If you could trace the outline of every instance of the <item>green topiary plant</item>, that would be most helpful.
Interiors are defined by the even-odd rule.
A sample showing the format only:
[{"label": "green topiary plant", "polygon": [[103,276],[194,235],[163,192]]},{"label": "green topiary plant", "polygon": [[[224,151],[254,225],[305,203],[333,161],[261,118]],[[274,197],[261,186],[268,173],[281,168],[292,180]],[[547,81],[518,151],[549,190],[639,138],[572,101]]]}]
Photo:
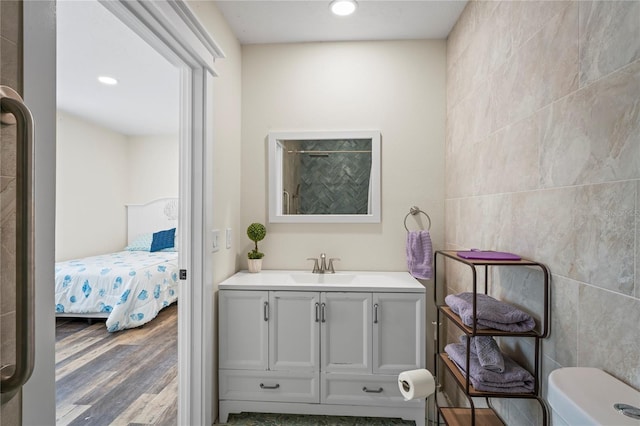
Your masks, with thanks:
[{"label": "green topiary plant", "polygon": [[264,239],[266,235],[266,230],[265,226],[259,223],[252,223],[247,229],[247,235],[255,244],[255,248],[248,253],[248,259],[260,259],[264,257],[264,253],[258,251],[258,242]]}]

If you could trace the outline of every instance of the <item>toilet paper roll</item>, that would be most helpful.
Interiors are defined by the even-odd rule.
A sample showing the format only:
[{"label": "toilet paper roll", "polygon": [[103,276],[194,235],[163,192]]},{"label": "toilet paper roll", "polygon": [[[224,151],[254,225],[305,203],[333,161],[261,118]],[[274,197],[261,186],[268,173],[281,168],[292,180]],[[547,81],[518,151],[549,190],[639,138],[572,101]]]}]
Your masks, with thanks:
[{"label": "toilet paper roll", "polygon": [[398,383],[399,389],[405,400],[423,399],[433,394],[435,390],[435,381],[431,372],[425,369],[417,369],[401,372],[398,377]]}]

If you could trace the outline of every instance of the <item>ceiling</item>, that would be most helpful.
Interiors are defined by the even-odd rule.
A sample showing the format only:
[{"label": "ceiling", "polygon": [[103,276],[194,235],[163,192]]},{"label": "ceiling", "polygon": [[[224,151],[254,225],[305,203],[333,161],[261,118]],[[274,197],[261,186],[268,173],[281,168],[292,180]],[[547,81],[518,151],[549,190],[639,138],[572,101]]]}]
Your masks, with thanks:
[{"label": "ceiling", "polygon": [[217,0],[216,4],[242,44],[333,41],[418,39],[446,39],[466,4],[467,0],[413,0],[409,1],[397,0],[359,0],[356,12],[349,17],[336,17],[329,10],[329,0],[284,1],[226,0]]},{"label": "ceiling", "polygon": [[[95,0],[57,0],[57,54],[58,108],[126,135],[176,134],[178,129],[180,75],[178,70]],[[292,0],[280,1],[221,0],[214,1],[242,44],[374,40],[427,39],[445,39],[466,5],[466,0],[437,1],[433,0],[359,0],[356,13],[348,17],[334,17],[329,10],[329,0]],[[98,75],[109,75],[119,80],[117,86],[105,86],[97,82]]]},{"label": "ceiling", "polygon": [[[179,118],[179,100],[180,72],[96,0],[57,0],[57,108],[125,135],[144,135],[177,134]],[[96,80],[101,74],[117,78],[117,86],[105,86]]]}]

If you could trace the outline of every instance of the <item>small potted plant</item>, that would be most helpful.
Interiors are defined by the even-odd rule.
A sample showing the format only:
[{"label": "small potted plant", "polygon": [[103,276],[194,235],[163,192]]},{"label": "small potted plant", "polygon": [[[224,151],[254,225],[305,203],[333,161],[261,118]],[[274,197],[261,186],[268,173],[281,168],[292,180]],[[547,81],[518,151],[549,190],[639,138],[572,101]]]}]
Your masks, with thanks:
[{"label": "small potted plant", "polygon": [[251,241],[255,243],[254,249],[248,252],[248,266],[249,272],[255,273],[261,271],[262,263],[262,258],[264,257],[264,253],[260,252],[258,249],[258,242],[264,239],[266,235],[266,230],[265,226],[259,223],[252,223],[247,229],[247,235]]}]

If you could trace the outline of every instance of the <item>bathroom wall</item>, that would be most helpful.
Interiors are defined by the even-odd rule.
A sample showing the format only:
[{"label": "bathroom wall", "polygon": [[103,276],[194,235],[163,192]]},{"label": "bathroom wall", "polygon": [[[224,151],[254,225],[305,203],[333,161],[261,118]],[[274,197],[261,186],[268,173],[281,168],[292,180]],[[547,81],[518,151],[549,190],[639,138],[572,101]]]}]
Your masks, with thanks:
[{"label": "bathroom wall", "polygon": [[[16,148],[16,125],[0,125],[1,144],[0,187],[0,247],[1,282],[0,293],[0,365],[15,364],[15,324],[16,318],[15,295],[15,242],[15,202],[16,166],[15,162]],[[9,86],[23,95],[22,66],[22,3],[18,1],[0,1],[0,85]],[[12,425],[21,423],[21,392],[8,401],[0,403],[0,424]]]},{"label": "bathroom wall", "polygon": [[[313,265],[305,258],[318,257],[321,252],[341,259],[336,265],[337,270],[391,270],[406,271],[405,247],[406,233],[403,221],[411,206],[417,205],[429,214],[433,223],[432,236],[435,247],[442,247],[444,226],[444,192],[445,71],[446,61],[445,41],[413,41],[342,42],[245,45],[242,50],[242,204],[240,242],[237,252],[242,261],[241,267],[246,269],[246,255],[251,243],[243,232],[251,222],[263,222],[267,228],[267,236],[259,245],[265,255],[263,269],[283,268],[309,270]],[[381,130],[382,169],[382,220],[380,224],[271,224],[267,222],[267,136],[270,131],[314,131],[351,130]],[[411,217],[407,223],[413,229],[417,229]]]},{"label": "bathroom wall", "polygon": [[[213,204],[208,207],[208,211],[213,211],[213,217],[209,219],[213,229],[220,229],[223,237],[220,251],[209,255],[213,256],[213,271],[207,271],[213,278],[212,282],[204,283],[207,296],[213,299],[211,316],[214,330],[207,330],[211,340],[209,344],[212,356],[212,363],[208,366],[212,380],[211,400],[212,419],[216,419],[218,412],[217,381],[217,304],[215,297],[218,283],[235,273],[240,267],[240,261],[236,251],[242,240],[241,207],[240,171],[241,143],[241,71],[242,61],[240,45],[224,18],[213,2],[196,1],[187,1],[190,7],[203,25],[225,54],[225,58],[216,61],[215,67],[219,76],[214,79],[212,90],[214,94],[212,107],[213,121],[213,133],[208,136],[206,152],[207,158],[207,180],[213,183]],[[226,249],[224,235],[227,228],[232,228],[232,249]]]},{"label": "bathroom wall", "polygon": [[240,219],[241,180],[240,163],[241,147],[241,71],[242,61],[240,44],[221,13],[213,2],[196,1],[188,1],[189,5],[211,36],[224,52],[225,57],[216,61],[215,67],[218,74],[213,83],[213,103],[212,107],[214,133],[210,137],[207,149],[207,154],[210,165],[207,169],[211,175],[207,178],[213,180],[214,202],[212,207],[214,228],[221,230],[224,238],[224,229],[232,228],[232,248],[227,250],[223,241],[223,249],[214,254],[214,267],[213,276],[215,285],[238,271],[240,265],[235,251],[241,243],[242,227]]},{"label": "bathroom wall", "polygon": [[[638,1],[569,1],[549,2],[473,1],[469,3],[447,40],[446,220],[446,247],[453,249],[476,247],[514,252],[547,264],[552,274],[551,335],[543,344],[543,376],[560,366],[597,366],[636,388],[640,388],[640,362],[635,354],[640,352],[640,191],[640,6]],[[535,313],[541,310],[536,282],[540,276],[532,271],[496,274],[499,283],[492,293]],[[508,424],[541,424],[536,405],[515,401],[498,405]],[[504,349],[520,359],[531,358],[531,344],[504,341]],[[448,282],[449,288],[459,288],[459,283]],[[542,390],[546,395],[546,378]]]}]

